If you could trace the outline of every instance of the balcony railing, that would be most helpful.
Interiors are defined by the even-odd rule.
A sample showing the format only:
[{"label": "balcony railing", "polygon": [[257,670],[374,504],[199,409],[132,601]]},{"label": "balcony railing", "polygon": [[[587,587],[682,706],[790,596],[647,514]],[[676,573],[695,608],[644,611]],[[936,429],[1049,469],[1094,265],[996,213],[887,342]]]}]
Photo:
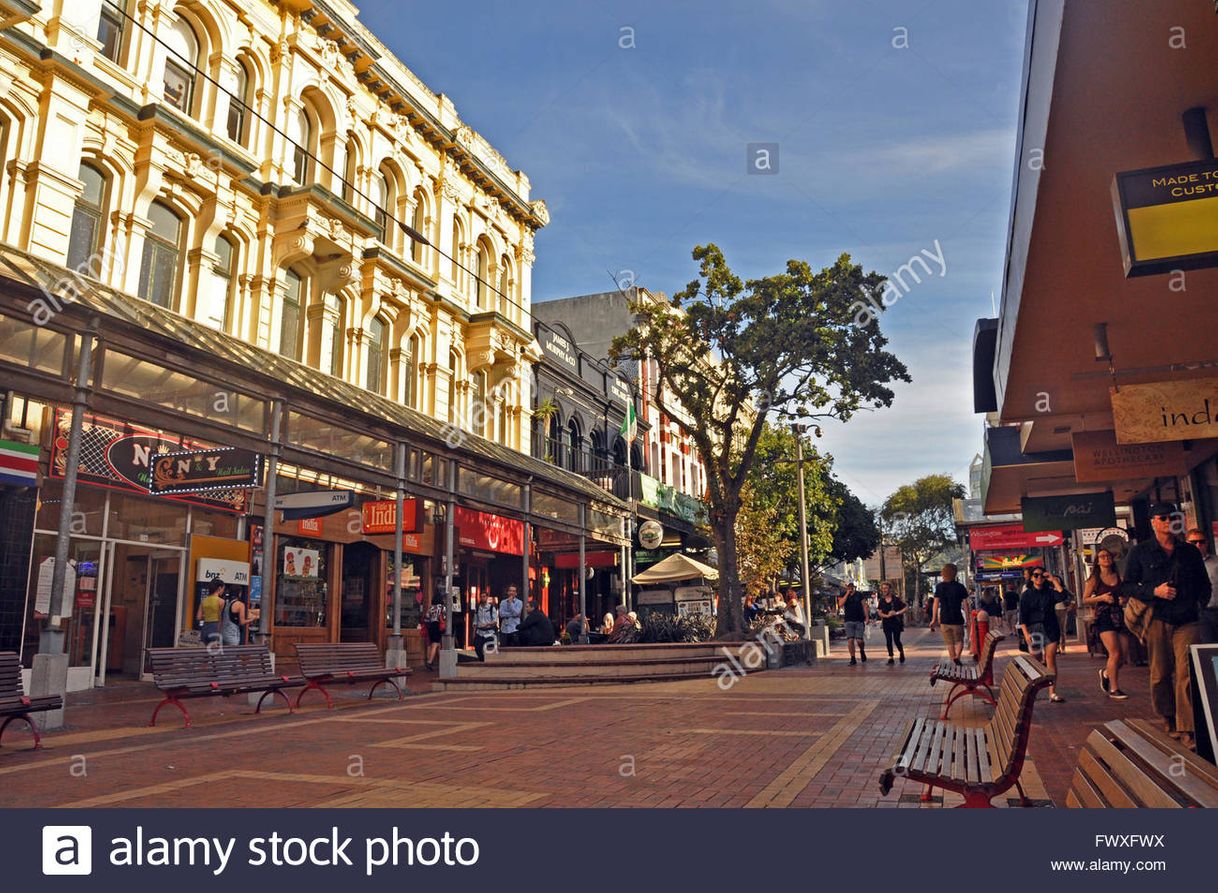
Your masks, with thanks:
[{"label": "balcony railing", "polygon": [[535,438],[535,455],[554,465],[568,470],[592,480],[606,491],[621,499],[628,499],[632,495],[637,498],[640,491],[638,469],[632,469],[634,480],[633,490],[629,485],[626,466],[616,462],[612,456],[581,448],[573,449],[569,442],[560,439],[546,438]]}]

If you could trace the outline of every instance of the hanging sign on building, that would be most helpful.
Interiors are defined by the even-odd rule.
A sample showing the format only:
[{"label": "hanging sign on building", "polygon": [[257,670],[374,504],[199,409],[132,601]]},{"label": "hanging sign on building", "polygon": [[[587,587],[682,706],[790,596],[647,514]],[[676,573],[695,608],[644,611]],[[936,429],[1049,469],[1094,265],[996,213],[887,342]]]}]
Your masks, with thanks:
[{"label": "hanging sign on building", "polygon": [[299,492],[277,496],[273,506],[284,513],[282,518],[286,521],[320,517],[332,514],[354,505],[354,492],[350,490],[322,490]]},{"label": "hanging sign on building", "polygon": [[657,549],[661,544],[663,540],[665,531],[662,525],[653,520],[646,520],[640,526],[638,530],[638,535],[639,543],[644,549],[651,550]]},{"label": "hanging sign on building", "polygon": [[152,463],[149,490],[155,494],[178,493],[196,493],[227,489],[260,487],[262,483],[262,455],[249,450],[230,448],[214,448],[171,452],[157,456]]},{"label": "hanging sign on building", "polygon": [[1116,522],[1114,495],[1111,491],[1093,493],[1038,497],[1022,497],[1021,504],[1024,529],[1030,531],[1063,530],[1074,530],[1100,526],[1114,526]]},{"label": "hanging sign on building", "polygon": [[970,548],[975,552],[991,550],[1024,550],[1042,547],[1054,547],[1062,545],[1064,538],[1061,530],[1052,530],[1036,532],[1025,532],[1022,522],[984,527],[973,527],[969,529],[968,534]]},{"label": "hanging sign on building", "polygon": [[1124,444],[1142,444],[1218,437],[1218,377],[1126,385],[1110,390],[1117,442]]},{"label": "hanging sign on building", "polygon": [[1126,275],[1130,277],[1218,266],[1218,160],[1207,160],[1115,174],[1112,189],[1119,237]]},{"label": "hanging sign on building", "polygon": [[1076,432],[1072,437],[1076,481],[1080,483],[1180,475],[1187,470],[1183,444],[1178,442],[1118,444],[1115,432],[1110,430]]}]

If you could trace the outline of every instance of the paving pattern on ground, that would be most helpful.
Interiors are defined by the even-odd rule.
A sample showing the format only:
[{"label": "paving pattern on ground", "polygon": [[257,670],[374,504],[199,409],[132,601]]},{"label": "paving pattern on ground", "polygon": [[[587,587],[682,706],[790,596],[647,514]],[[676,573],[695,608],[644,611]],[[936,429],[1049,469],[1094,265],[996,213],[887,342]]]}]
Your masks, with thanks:
[{"label": "paving pattern on ground", "polygon": [[[0,752],[0,806],[433,807],[599,806],[713,807],[854,807],[925,808],[959,803],[953,794],[927,805],[916,800],[921,787],[901,780],[886,799],[879,794],[878,775],[890,763],[910,720],[937,715],[945,690],[928,686],[926,673],[942,651],[936,637],[923,630],[910,630],[907,665],[888,666],[882,658],[852,668],[839,653],[810,667],[751,674],[723,692],[712,679],[661,683],[468,693],[425,691],[428,679],[417,673],[406,701],[337,695],[333,711],[317,704],[290,715],[278,708],[256,717],[244,701],[191,702],[192,730],[165,720],[155,729],[145,726],[153,704],[147,684],[69,699],[69,729],[47,734],[45,750],[33,753],[11,729]],[[1135,696],[1122,704],[1103,698],[1093,680],[1100,663],[1076,649],[1062,659],[1060,690],[1068,704],[1038,704],[1023,785],[1030,798],[1062,804],[1080,745],[1094,724],[1118,717],[1149,715],[1145,668],[1128,670],[1121,686]],[[989,719],[990,707],[966,699],[953,707],[953,719],[978,725]]]}]

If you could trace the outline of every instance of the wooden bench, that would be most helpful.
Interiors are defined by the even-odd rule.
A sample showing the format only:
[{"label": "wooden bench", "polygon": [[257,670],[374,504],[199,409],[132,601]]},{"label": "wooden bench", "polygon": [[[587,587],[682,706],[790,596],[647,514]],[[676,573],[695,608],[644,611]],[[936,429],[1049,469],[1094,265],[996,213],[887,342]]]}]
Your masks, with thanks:
[{"label": "wooden bench", "polygon": [[13,652],[2,652],[0,656],[0,715],[4,720],[0,727],[0,740],[10,723],[16,720],[25,720],[34,736],[34,749],[41,748],[41,738],[37,728],[29,714],[61,709],[63,705],[63,697],[58,695],[50,695],[38,697],[29,697],[24,694],[19,656]]},{"label": "wooden bench", "polygon": [[951,661],[935,665],[930,672],[930,683],[933,687],[940,680],[951,682],[952,686],[944,703],[941,719],[946,719],[952,703],[962,697],[969,695],[980,698],[993,706],[996,702],[993,692],[993,662],[998,642],[1006,639],[1004,635],[992,630],[986,636],[981,649],[980,659],[976,665],[972,666],[957,665]]},{"label": "wooden bench", "polygon": [[353,685],[371,681],[373,684],[368,693],[368,700],[382,684],[392,685],[397,692],[399,701],[403,698],[402,690],[395,680],[409,676],[412,672],[409,668],[386,667],[376,643],[362,643],[314,644],[295,644],[300,671],[307,683],[298,695],[296,702],[298,708],[305,693],[312,689],[319,690],[325,698],[328,707],[333,708],[331,696],[325,687],[326,683]]},{"label": "wooden bench", "polygon": [[1111,721],[1093,731],[1080,751],[1078,763],[1066,799],[1067,806],[1073,808],[1218,808],[1218,768],[1186,749],[1146,720],[1127,719]]},{"label": "wooden bench", "polygon": [[191,717],[181,701],[192,698],[235,695],[262,692],[254,713],[259,713],[264,700],[270,696],[282,696],[291,713],[291,701],[282,689],[305,684],[303,679],[275,673],[269,651],[265,645],[220,646],[215,645],[207,647],[163,648],[148,649],[155,686],[166,694],[154,710],[149,725],[154,727],[161,708],[170,704],[178,708],[185,718],[185,728],[191,728]]},{"label": "wooden bench", "polygon": [[967,727],[942,720],[916,719],[903,739],[892,766],[880,775],[881,795],[889,794],[897,776],[927,784],[921,800],[928,801],[932,790],[937,787],[963,794],[965,808],[992,807],[991,800],[1014,786],[1018,789],[1022,805],[1030,803],[1019,783],[1028,745],[1034,701],[1039,692],[1055,679],[1039,662],[1027,656],[1013,656],[1003,674],[994,717],[983,727]]}]

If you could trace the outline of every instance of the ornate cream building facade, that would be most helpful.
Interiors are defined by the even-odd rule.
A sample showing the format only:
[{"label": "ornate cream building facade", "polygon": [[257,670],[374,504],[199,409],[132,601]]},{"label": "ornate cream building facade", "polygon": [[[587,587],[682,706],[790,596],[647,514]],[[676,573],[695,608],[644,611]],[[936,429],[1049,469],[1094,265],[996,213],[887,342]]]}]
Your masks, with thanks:
[{"label": "ornate cream building facade", "polygon": [[431,91],[358,21],[356,8],[343,0],[46,0],[41,4],[4,0],[8,24],[0,35],[0,241],[83,272],[125,292],[524,452],[530,450],[529,364],[540,358],[529,320],[534,233],[549,221],[544,202],[530,198],[530,181],[460,119],[450,98]]}]

